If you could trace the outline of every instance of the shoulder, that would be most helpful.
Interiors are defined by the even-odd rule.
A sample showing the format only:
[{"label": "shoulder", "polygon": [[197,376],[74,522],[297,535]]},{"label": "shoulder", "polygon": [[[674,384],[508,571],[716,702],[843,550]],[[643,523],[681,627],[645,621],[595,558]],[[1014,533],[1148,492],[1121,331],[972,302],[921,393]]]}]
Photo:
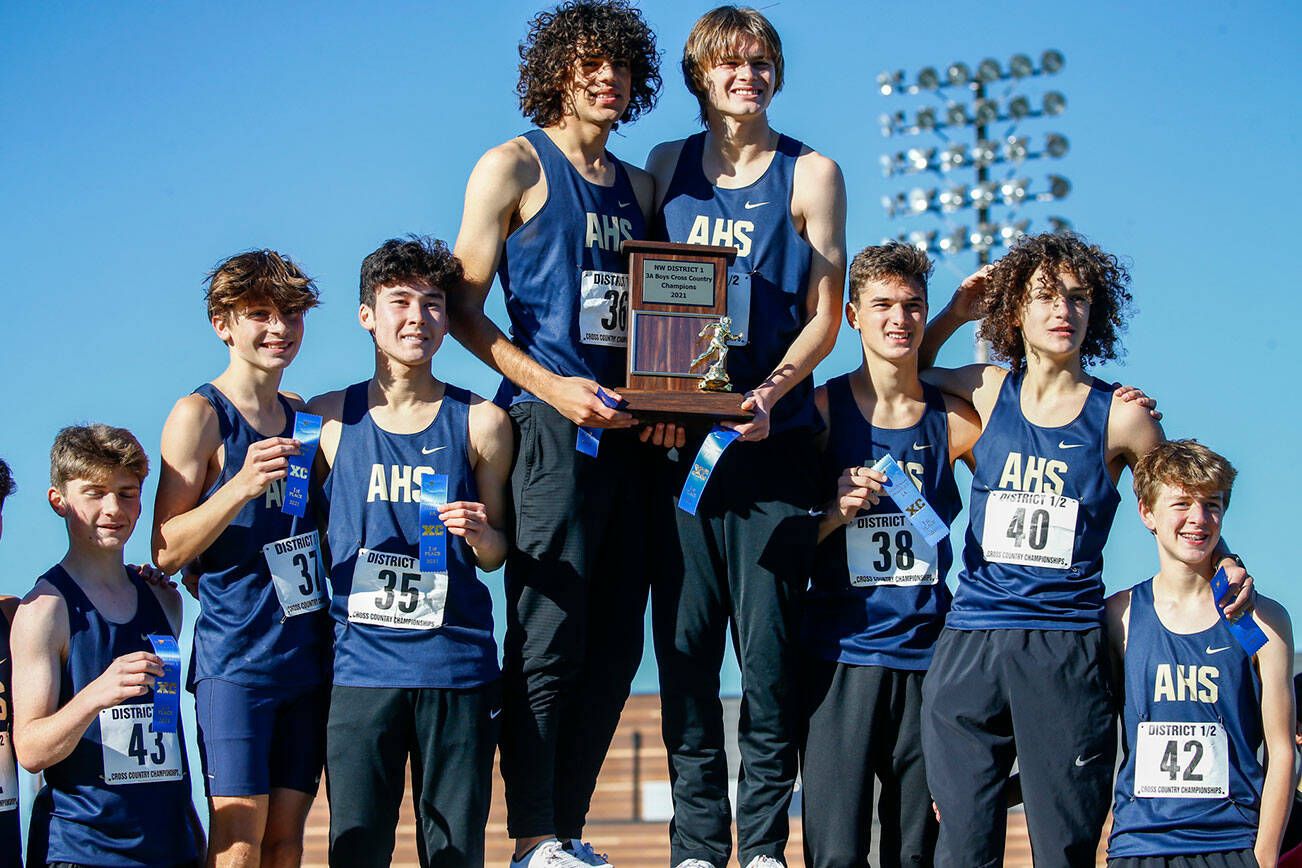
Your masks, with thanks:
[{"label": "shoulder", "polygon": [[200,394],[192,393],[177,399],[165,423],[165,431],[187,435],[191,438],[220,438],[220,425],[217,413],[210,401]]},{"label": "shoulder", "polygon": [[1114,393],[1109,397],[1108,438],[1109,449],[1117,449],[1134,453],[1136,459],[1140,457],[1150,448],[1163,440],[1164,436],[1160,423],[1150,415],[1150,410],[1137,402],[1124,401]]},{"label": "shoulder", "polygon": [[518,136],[485,152],[478,161],[474,170],[476,175],[493,177],[502,180],[514,178],[523,179],[537,175],[541,168],[541,160],[533,146],[524,136]]},{"label": "shoulder", "polygon": [[662,183],[669,179],[685,144],[686,138],[661,143],[652,148],[648,156],[646,165],[647,171],[655,176]]},{"label": "shoulder", "polygon": [[279,393],[281,397],[285,399],[293,410],[298,411],[307,409],[307,405],[304,399],[299,394],[285,391]]},{"label": "shoulder", "polygon": [[160,604],[171,626],[173,635],[177,635],[181,626],[183,605],[181,595],[177,589],[169,584],[161,584],[157,585],[145,584],[152,591]]},{"label": "shoulder", "polygon": [[980,428],[980,419],[975,409],[970,401],[945,392],[942,396],[946,413],[950,424],[974,425]]},{"label": "shoulder", "polygon": [[47,580],[40,578],[30,592],[22,599],[12,619],[13,627],[15,632],[28,637],[59,639],[68,636],[67,604],[61,593]]},{"label": "shoulder", "polygon": [[1126,642],[1128,628],[1129,610],[1131,599],[1131,588],[1111,594],[1105,601],[1104,608],[1109,640],[1115,646],[1118,651],[1124,650]]},{"label": "shoulder", "polygon": [[1284,639],[1291,647],[1292,641],[1291,620],[1286,609],[1279,602],[1258,593],[1253,604],[1253,612],[1269,640]]},{"label": "shoulder", "polygon": [[830,396],[828,383],[824,383],[816,388],[814,394],[814,403],[819,413],[823,420],[825,426],[830,425]]},{"label": "shoulder", "polygon": [[340,389],[321,394],[312,398],[306,405],[307,410],[323,417],[323,419],[336,420],[340,419],[342,415],[346,389]]},{"label": "shoulder", "polygon": [[479,436],[494,437],[510,433],[510,419],[506,411],[492,402],[474,393],[468,393],[468,421],[472,443],[476,442]]},{"label": "shoulder", "polygon": [[825,189],[836,187],[844,187],[843,175],[839,166],[834,160],[807,146],[802,146],[802,150],[795,162],[794,180],[797,186],[808,185]]}]

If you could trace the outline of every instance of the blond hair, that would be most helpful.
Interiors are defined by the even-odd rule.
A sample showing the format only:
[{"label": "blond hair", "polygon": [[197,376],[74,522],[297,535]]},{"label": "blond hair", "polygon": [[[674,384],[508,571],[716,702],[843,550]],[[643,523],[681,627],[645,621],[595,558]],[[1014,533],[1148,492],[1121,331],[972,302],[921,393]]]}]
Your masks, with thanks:
[{"label": "blond hair", "polygon": [[1171,485],[1191,494],[1207,496],[1221,493],[1224,507],[1228,507],[1231,492],[1237,472],[1227,459],[1192,438],[1164,442],[1149,450],[1137,463],[1133,471],[1134,490],[1139,500],[1149,509],[1153,507],[1163,484]]},{"label": "blond hair", "polygon": [[707,71],[720,61],[735,54],[740,36],[751,36],[759,42],[765,54],[772,59],[774,67],[773,93],[780,91],[784,81],[784,65],[781,42],[776,30],[764,15],[752,7],[722,6],[705,13],[694,25],[683,48],[682,71],[687,88],[698,100],[700,121],[706,123],[708,99]]},{"label": "blond hair", "polygon": [[68,480],[84,479],[101,482],[118,470],[126,470],[143,482],[149,471],[148,457],[136,438],[126,429],[100,424],[64,427],[56,437],[50,452],[50,483],[62,492]]}]

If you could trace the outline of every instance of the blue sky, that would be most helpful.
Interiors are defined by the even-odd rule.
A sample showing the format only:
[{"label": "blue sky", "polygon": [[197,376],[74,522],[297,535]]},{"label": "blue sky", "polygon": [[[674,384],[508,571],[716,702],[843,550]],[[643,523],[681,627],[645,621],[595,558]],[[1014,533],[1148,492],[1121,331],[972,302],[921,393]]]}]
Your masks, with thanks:
[{"label": "blue sky", "polygon": [[[216,261],[242,249],[267,246],[290,253],[318,279],[324,305],[309,315],[305,345],[284,385],[307,396],[369,376],[372,356],[355,314],[359,261],[386,238],[415,231],[455,239],[467,174],[482,151],[526,129],[514,96],[516,45],[537,5],[507,0],[495,3],[9,3],[0,8],[0,202],[0,296],[3,300],[0,456],[13,466],[20,490],[5,506],[0,592],[22,594],[65,550],[62,525],[45,505],[48,445],[61,425],[97,420],[131,428],[156,462],[160,428],[174,400],[221,371],[227,355],[205,320],[200,279]],[[1036,164],[1031,178],[1059,170],[1075,187],[1065,203],[1027,209],[1041,229],[1051,212],[1131,262],[1135,303],[1124,365],[1106,365],[1098,374],[1140,384],[1161,403],[1169,436],[1196,436],[1231,458],[1241,472],[1226,532],[1266,592],[1297,612],[1302,600],[1287,547],[1289,498],[1302,484],[1297,462],[1282,457],[1302,420],[1293,388],[1300,309],[1288,271],[1297,218],[1301,5],[1283,2],[1096,3],[1086,7],[1005,2],[884,4],[789,1],[765,7],[784,39],[788,81],[771,110],[774,125],[839,161],[847,180],[850,250],[934,221],[886,220],[879,198],[913,183],[881,177],[878,155],[911,143],[880,136],[877,115],[921,101],[878,96],[875,77],[880,70],[996,59],[1058,47],[1068,65],[1050,84],[1068,96],[1066,115],[1027,127],[1034,134],[1059,131],[1072,142],[1067,159]],[[640,165],[654,143],[695,131],[695,104],[682,85],[676,62],[689,26],[712,3],[646,1],[643,12],[659,35],[665,84],[657,110],[612,138],[611,151]],[[1126,587],[1155,569],[1155,551],[1135,516],[1127,475],[1125,496],[1106,555],[1108,588]],[[440,376],[491,396],[497,377],[449,340],[435,361]],[[816,371],[819,382],[858,364],[854,333],[844,328],[834,354]],[[938,266],[932,287],[934,313],[973,258]],[[126,553],[146,559],[154,479],[150,478],[142,523]],[[956,336],[940,360],[953,366],[971,358],[967,341]],[[654,671],[644,664],[636,686],[654,690]],[[504,324],[499,290],[490,311]],[[500,600],[500,573],[487,577]]]}]

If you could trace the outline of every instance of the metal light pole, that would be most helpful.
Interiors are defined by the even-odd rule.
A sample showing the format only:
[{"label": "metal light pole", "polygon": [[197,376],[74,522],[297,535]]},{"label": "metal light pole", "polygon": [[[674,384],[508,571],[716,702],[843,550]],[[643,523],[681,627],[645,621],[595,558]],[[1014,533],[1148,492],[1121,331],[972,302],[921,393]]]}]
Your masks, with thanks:
[{"label": "metal light pole", "polygon": [[[902,109],[880,116],[883,136],[931,134],[939,139],[940,147],[921,145],[881,156],[884,176],[933,173],[945,181],[945,188],[917,186],[882,198],[889,217],[937,214],[946,232],[942,237],[935,228],[900,232],[899,239],[940,257],[973,250],[979,267],[990,263],[992,247],[1010,244],[1026,233],[1030,220],[1021,216],[1021,207],[1027,203],[1060,200],[1070,192],[1070,182],[1062,175],[1050,174],[1034,192],[1028,177],[1017,177],[1027,162],[1045,157],[1060,158],[1070,149],[1066,137],[1049,132],[1038,150],[1033,150],[1028,137],[1017,135],[1022,123],[1064,113],[1067,99],[1058,90],[1043,93],[1039,108],[1032,108],[1031,97],[1013,91],[1039,77],[1057,74],[1065,64],[1061,52],[1048,50],[1042,53],[1038,67],[1024,54],[1014,55],[1005,71],[996,59],[980,61],[974,74],[965,62],[950,63],[943,79],[934,67],[923,67],[908,86],[903,71],[880,73],[877,78],[883,96],[931,94],[943,105],[942,113],[932,106],[919,107],[909,119]],[[989,361],[989,346],[977,341],[976,361]],[[1071,228],[1065,219],[1050,216],[1052,232]],[[975,227],[959,223],[964,211],[974,212]],[[997,139],[990,136],[992,126],[1008,124]],[[959,183],[967,171],[975,172],[971,184]],[[958,139],[972,133],[971,147]],[[990,93],[1002,84],[1002,92],[993,97]],[[995,209],[1004,209],[1000,219],[995,219]]]}]

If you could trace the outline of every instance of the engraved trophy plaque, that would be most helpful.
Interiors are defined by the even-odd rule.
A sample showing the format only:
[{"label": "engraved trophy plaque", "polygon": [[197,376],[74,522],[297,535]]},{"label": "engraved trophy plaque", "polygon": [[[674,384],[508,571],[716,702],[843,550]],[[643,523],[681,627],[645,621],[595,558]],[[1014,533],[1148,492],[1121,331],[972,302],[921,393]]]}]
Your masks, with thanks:
[{"label": "engraved trophy plaque", "polygon": [[741,409],[743,397],[730,384],[726,368],[730,341],[744,337],[734,333],[727,309],[727,268],[736,256],[736,248],[647,241],[628,241],[622,247],[629,257],[628,377],[626,387],[620,390],[629,411],[643,419],[671,421],[688,417],[745,420],[753,414]]}]

